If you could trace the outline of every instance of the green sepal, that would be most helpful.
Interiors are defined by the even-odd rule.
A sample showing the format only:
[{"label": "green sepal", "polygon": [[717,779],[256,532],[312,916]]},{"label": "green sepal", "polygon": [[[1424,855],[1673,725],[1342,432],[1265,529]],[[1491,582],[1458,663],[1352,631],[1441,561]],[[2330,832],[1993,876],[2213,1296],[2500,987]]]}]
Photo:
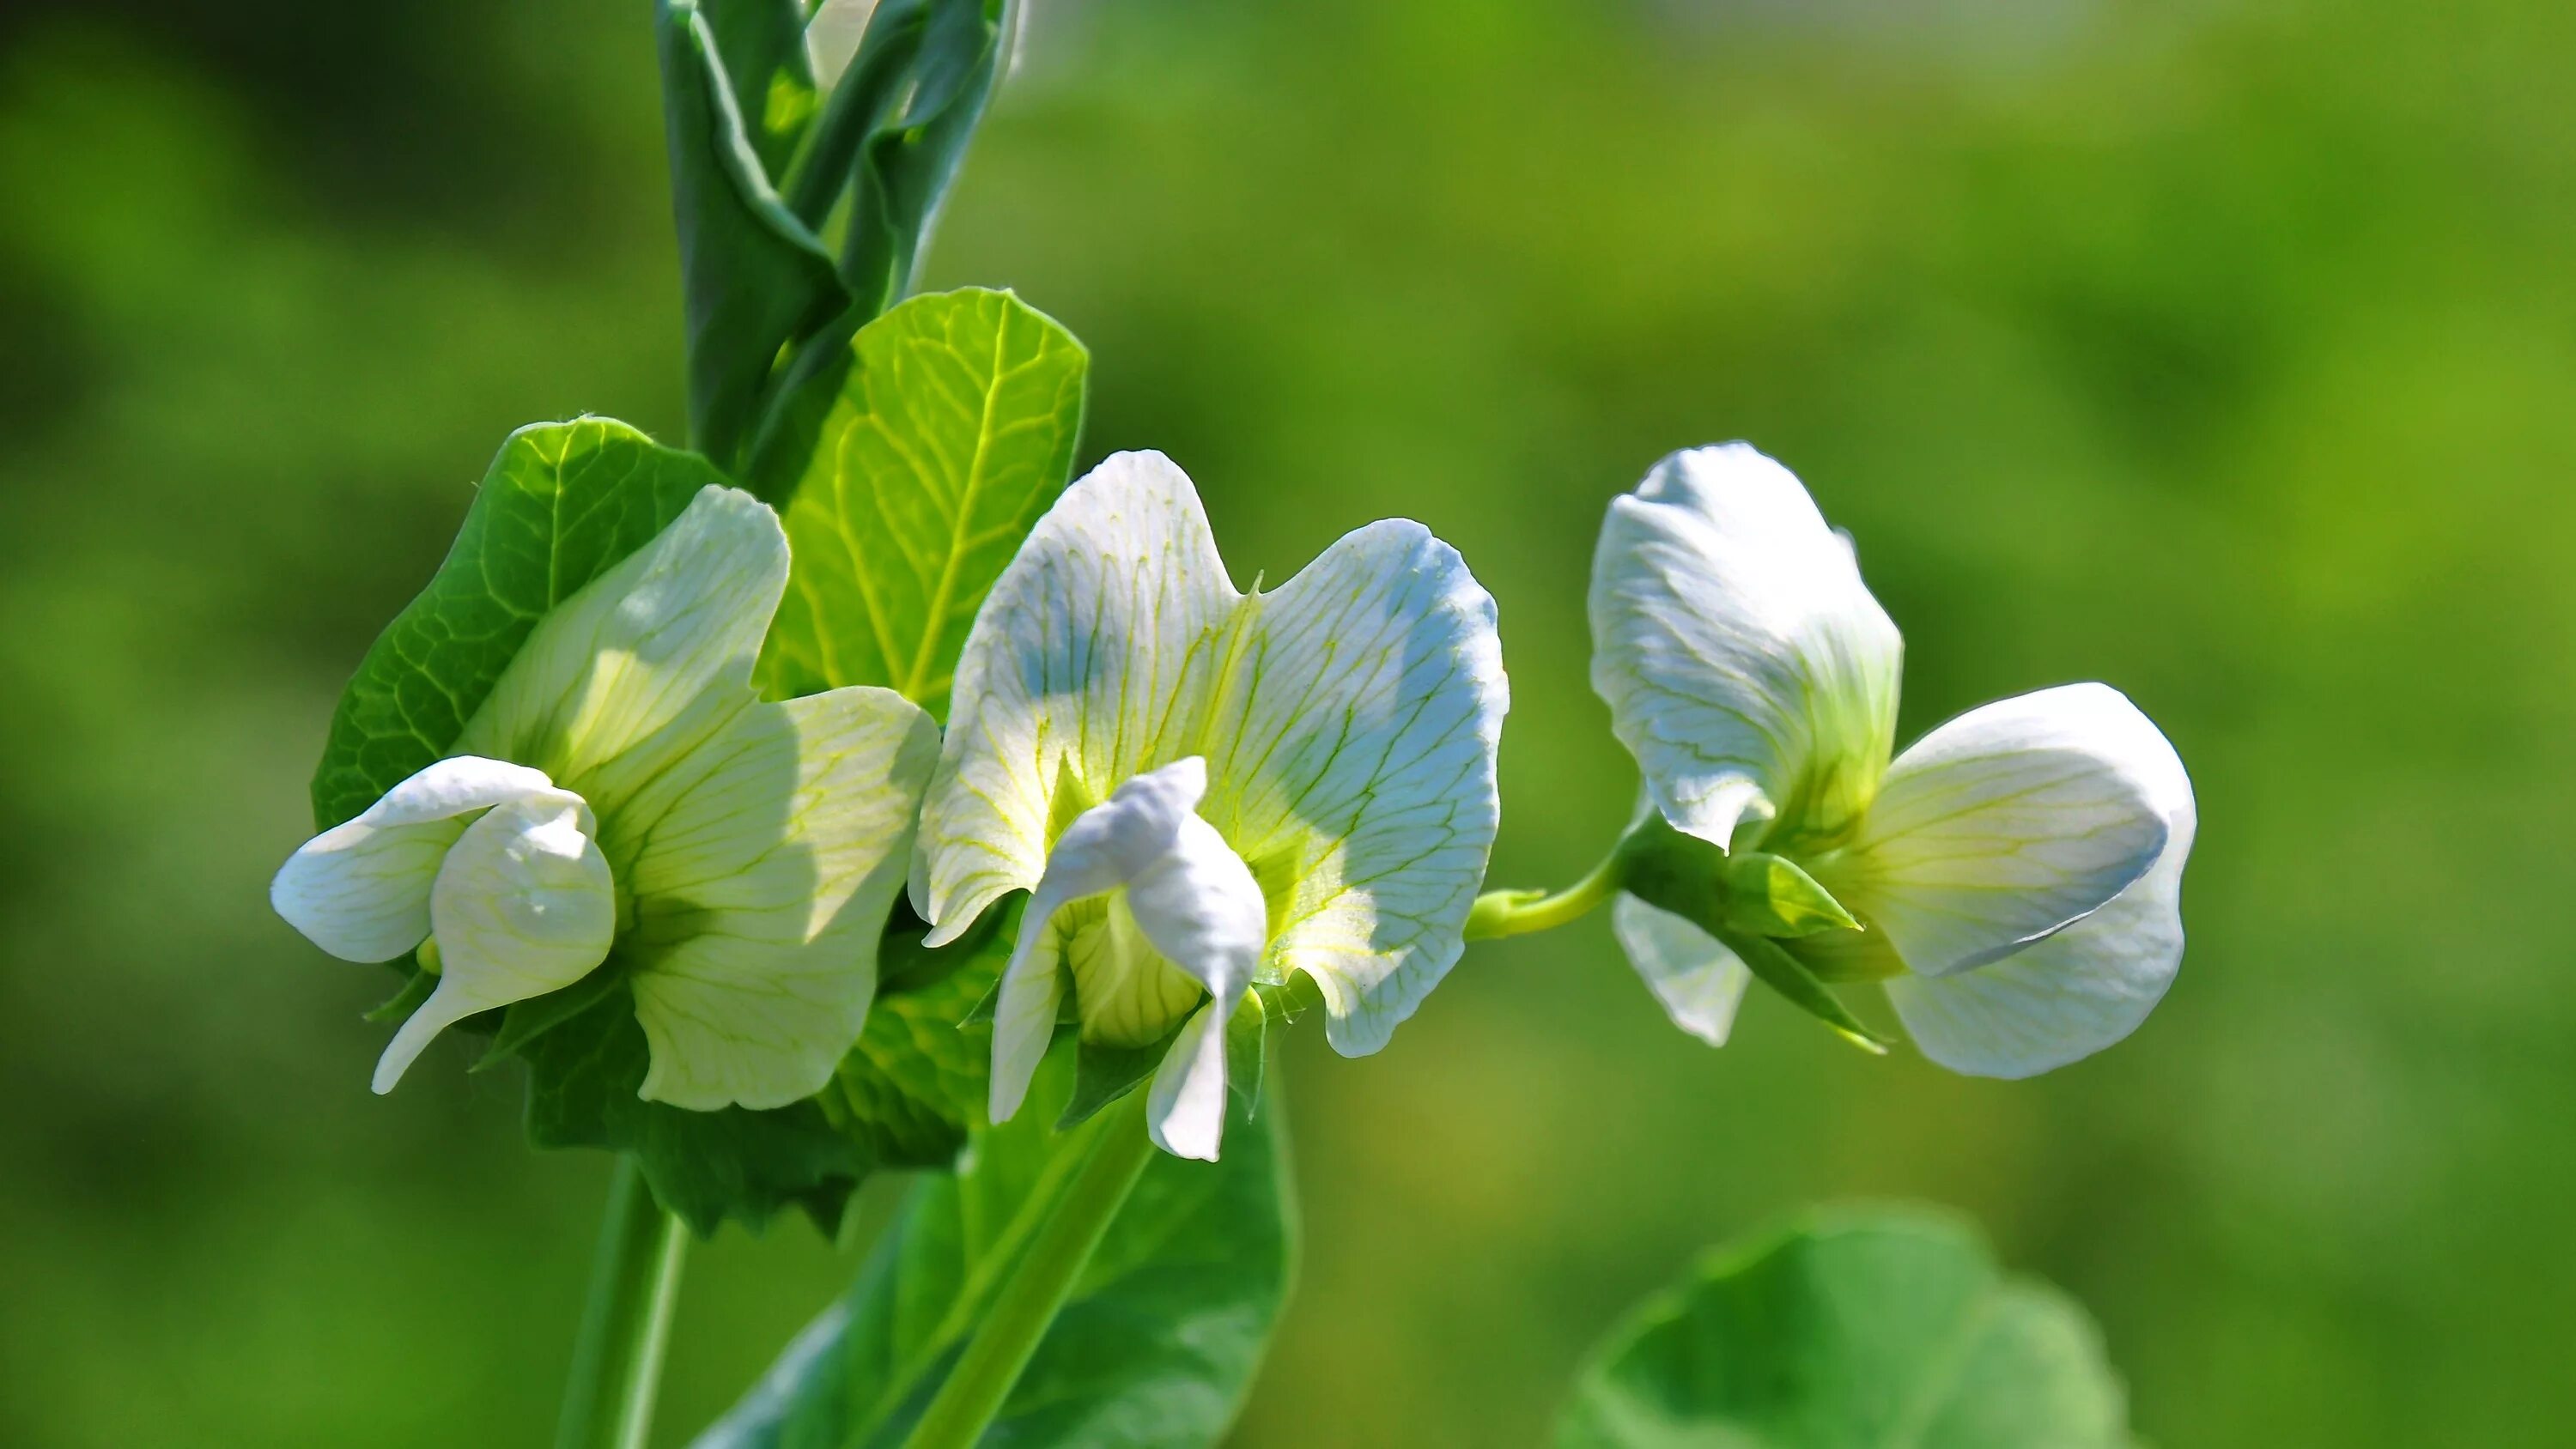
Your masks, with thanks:
[{"label": "green sepal", "polygon": [[1893,1041],[1862,1023],[1814,973],[1770,938],[1712,932],[1747,965],[1755,977],[1862,1049],[1875,1054],[1886,1054]]},{"label": "green sepal", "polygon": [[407,1018],[434,992],[438,983],[438,975],[425,969],[414,969],[393,996],[363,1014],[362,1019],[370,1023],[398,1022]]},{"label": "green sepal", "polygon": [[1717,845],[1674,829],[1657,814],[1649,814],[1619,847],[1619,885],[1643,902],[1688,920],[1727,946],[1770,988],[1865,1050],[1883,1054],[1892,1043],[1865,1025],[1803,964],[1770,938],[1739,929],[1729,917],[1730,894],[1726,888],[1729,857]]},{"label": "green sepal", "polygon": [[1729,924],[1746,933],[1775,938],[1797,938],[1832,929],[1859,929],[1859,924],[1838,901],[1797,864],[1781,856],[1749,851],[1728,855],[1725,869],[1726,913]]},{"label": "green sepal", "polygon": [[1257,989],[1245,995],[1226,1024],[1227,1083],[1230,1095],[1246,1117],[1256,1116],[1261,1105],[1271,1011]]},{"label": "green sepal", "polygon": [[1161,1040],[1138,1047],[1120,1047],[1076,1040],[1074,1082],[1064,1110],[1054,1125],[1060,1133],[1077,1126],[1147,1082],[1159,1067],[1182,1028],[1177,1024]]},{"label": "green sepal", "polygon": [[528,1043],[582,1014],[626,982],[621,957],[616,955],[571,986],[511,1004],[501,1011],[499,1028],[482,1055],[468,1069],[477,1074],[521,1053]]},{"label": "green sepal", "polygon": [[[1245,995],[1226,1024],[1227,1080],[1230,1094],[1247,1118],[1257,1113],[1261,1104],[1268,1032],[1273,1022],[1285,1025],[1301,1014],[1307,1003],[1286,983],[1256,983]],[[1178,1024],[1160,1040],[1140,1047],[1124,1048],[1079,1041],[1075,1048],[1075,1081],[1054,1130],[1065,1131],[1077,1126],[1148,1081],[1163,1062],[1182,1027]]]}]

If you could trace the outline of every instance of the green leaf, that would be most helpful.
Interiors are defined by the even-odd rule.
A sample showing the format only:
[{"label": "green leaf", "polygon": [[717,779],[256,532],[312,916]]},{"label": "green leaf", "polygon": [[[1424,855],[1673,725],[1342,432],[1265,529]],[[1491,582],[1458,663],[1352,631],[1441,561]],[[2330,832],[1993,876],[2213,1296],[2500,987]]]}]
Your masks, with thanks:
[{"label": "green leaf", "polygon": [[789,204],[806,225],[819,231],[845,193],[848,199],[840,272],[860,319],[876,316],[907,292],[924,242],[1000,73],[1013,21],[1004,0],[879,0],[809,148],[788,185]]},{"label": "green leaf", "polygon": [[1721,1445],[1789,1449],[2113,1449],[2128,1445],[2123,1388],[2104,1360],[2098,1333],[2078,1305],[2044,1284],[2002,1274],[1973,1228],[1945,1214],[1919,1209],[1870,1209],[1816,1214],[1708,1257],[1683,1283],[1645,1304],[1585,1368],[1557,1433],[1560,1449],[1659,1449]]},{"label": "green leaf", "polygon": [[[1062,1449],[1199,1449],[1218,1440],[1238,1410],[1284,1299],[1295,1253],[1284,1136],[1276,1110],[1248,1120],[1238,1109],[1215,1165],[1156,1154],[983,1442],[988,1445],[1044,1445]],[[1070,1087],[1071,1055],[1060,1047],[1049,1059],[1027,1108],[1004,1127],[978,1132],[967,1174],[924,1178],[848,1293],[804,1331],[750,1395],[696,1441],[697,1449],[775,1449],[898,1445],[934,1392],[982,1301],[1033,1224],[1019,1216],[1034,1187],[1089,1142],[1088,1132],[1056,1135],[1048,1127]]]},{"label": "green leaf", "polygon": [[1069,476],[1084,407],[1088,357],[1068,331],[1006,292],[972,289],[913,298],[857,332],[838,375],[816,379],[769,458],[793,462],[792,481],[758,469],[768,496],[789,498],[781,511],[795,559],[793,578],[764,650],[760,679],[772,697],[789,697],[847,685],[888,685],[943,716],[954,667],[979,602]]},{"label": "green leaf", "polygon": [[[990,1021],[971,1019],[975,1006],[992,990],[1008,952],[1009,937],[992,929],[996,911],[967,936],[935,952],[917,945],[924,927],[915,919],[888,932],[886,954],[893,957],[899,941],[907,943],[914,957],[898,972],[886,971],[862,1034],[818,1100],[828,1118],[844,1131],[868,1143],[883,1166],[946,1167],[952,1165],[970,1127],[981,1122],[988,1089],[991,1043]],[[920,961],[947,957],[950,970],[926,971]]]},{"label": "green leaf", "polygon": [[744,124],[744,132],[766,177],[779,178],[817,116],[818,98],[806,36],[805,0],[700,0],[699,7],[710,29],[728,86]]},{"label": "green leaf", "polygon": [[762,1112],[732,1106],[716,1112],[690,1111],[638,1097],[649,1062],[649,1045],[635,1017],[631,993],[620,978],[616,988],[518,1048],[531,1069],[526,1124],[530,1143],[542,1148],[598,1147],[631,1153],[659,1201],[705,1237],[729,1218],[758,1229],[788,1205],[804,1208],[827,1233],[834,1231],[850,1194],[876,1162],[867,1145],[836,1127],[814,1100]]},{"label": "green leaf", "polygon": [[394,785],[443,756],[542,615],[662,531],[703,487],[728,480],[702,458],[661,447],[625,424],[594,418],[522,428],[505,442],[486,474],[452,548],[424,591],[393,620],[369,651],[341,699],[312,788],[317,827],[329,828],[359,813]]},{"label": "green leaf", "polygon": [[[766,156],[783,155],[782,139],[768,124],[769,88],[775,83],[793,91],[803,65],[801,24],[793,60],[782,59],[784,4],[760,8],[756,0],[718,0],[722,31],[698,0],[660,0],[657,22],[671,178],[682,270],[691,439],[709,457],[731,464],[744,449],[779,355],[845,313],[850,304],[825,244],[779,195]],[[761,97],[737,95],[734,77],[755,78],[765,69]],[[723,53],[727,41],[743,53],[738,60]]]}]

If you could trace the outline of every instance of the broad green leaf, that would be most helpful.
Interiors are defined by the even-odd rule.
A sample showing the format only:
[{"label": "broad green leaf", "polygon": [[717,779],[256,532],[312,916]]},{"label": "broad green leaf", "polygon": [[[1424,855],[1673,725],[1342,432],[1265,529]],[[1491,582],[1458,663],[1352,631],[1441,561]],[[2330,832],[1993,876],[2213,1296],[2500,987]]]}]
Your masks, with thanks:
[{"label": "broad green leaf", "polygon": [[1069,333],[1007,292],[973,289],[913,298],[857,332],[839,375],[817,380],[790,429],[793,482],[762,491],[789,498],[781,511],[795,559],[793,575],[764,652],[760,677],[766,694],[783,698],[856,683],[891,686],[943,717],[954,666],[977,606],[1033,524],[1067,483],[1084,408],[1088,355]]},{"label": "broad green leaf", "polygon": [[1892,1208],[1821,1213],[1711,1255],[1681,1284],[1645,1304],[1586,1367],[1558,1430],[1560,1449],[1699,1449],[1703,1446],[1791,1449],[2119,1449],[2129,1444],[2123,1388],[2104,1360],[2098,1333],[2078,1305],[2045,1284],[2002,1274],[1974,1229],[1944,1213]]},{"label": "broad green leaf", "polygon": [[[1077,1449],[1200,1449],[1219,1440],[1239,1408],[1285,1296],[1295,1249],[1284,1138],[1275,1107],[1247,1120],[1238,1104],[1221,1161],[1210,1165],[1156,1154],[983,1443]],[[966,1174],[923,1179],[847,1294],[803,1332],[754,1391],[696,1441],[697,1449],[890,1449],[901,1442],[959,1350],[975,1309],[1031,1226],[1020,1213],[1036,1183],[1066,1167],[1089,1133],[1054,1134],[1050,1126],[1070,1088],[1071,1054],[1059,1043],[1025,1109],[1007,1125],[978,1132]]]},{"label": "broad green leaf", "polygon": [[786,1206],[803,1207],[828,1233],[834,1229],[851,1192],[876,1163],[864,1142],[836,1127],[813,1100],[766,1112],[738,1108],[701,1113],[639,1098],[650,1050],[623,979],[587,1007],[518,1045],[517,1052],[531,1068],[526,1125],[531,1144],[543,1148],[600,1147],[633,1154],[658,1200],[705,1237],[730,1218],[757,1229]]},{"label": "broad green leaf", "polygon": [[834,1230],[853,1189],[880,1167],[949,1167],[981,1113],[989,1060],[989,1026],[960,1024],[997,977],[1009,937],[982,929],[938,951],[921,950],[918,921],[896,925],[887,940],[889,971],[860,1036],[829,1087],[816,1097],[781,1109],[695,1112],[638,1097],[650,1056],[617,958],[573,988],[514,1005],[505,1016],[486,1062],[513,1054],[529,1065],[528,1136],[540,1148],[599,1147],[635,1154],[657,1198],[704,1236],[728,1219],[758,1228],[788,1205],[803,1208],[828,1233]]},{"label": "broad green leaf", "polygon": [[359,813],[397,783],[443,756],[541,616],[666,528],[704,486],[728,481],[701,457],[658,446],[639,431],[608,419],[528,426],[511,435],[490,465],[450,552],[423,592],[393,620],[366,655],[340,702],[312,788],[317,827],[329,828]]},{"label": "broad green leaf", "polygon": [[[758,0],[714,0],[725,22],[719,27],[699,0],[660,0],[657,21],[673,199],[682,268],[691,440],[710,457],[731,464],[747,441],[780,354],[842,315],[850,305],[827,247],[781,198],[764,155],[785,154],[766,113],[772,84],[794,91],[803,68],[800,26],[795,61],[781,60],[780,13],[732,13]],[[766,68],[761,97],[737,96],[734,77],[753,77]],[[721,52],[726,40],[744,52],[739,62]]]},{"label": "broad green leaf", "polygon": [[993,990],[1012,938],[996,928],[1003,912],[993,912],[967,936],[935,952],[918,947],[924,925],[910,918],[890,929],[881,953],[881,987],[859,1039],[818,1101],[835,1125],[869,1144],[880,1163],[890,1167],[948,1167],[964,1145],[969,1127],[981,1121],[988,1090],[991,1043],[990,1020],[973,1019],[974,1008]]}]

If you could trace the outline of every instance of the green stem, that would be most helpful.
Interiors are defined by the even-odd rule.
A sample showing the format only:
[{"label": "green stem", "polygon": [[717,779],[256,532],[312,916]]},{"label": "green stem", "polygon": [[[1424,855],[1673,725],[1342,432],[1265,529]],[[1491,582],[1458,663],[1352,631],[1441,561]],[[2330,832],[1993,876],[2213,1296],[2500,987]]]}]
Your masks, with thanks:
[{"label": "green stem", "polygon": [[1147,1091],[1139,1088],[1103,1115],[1105,1122],[1081,1168],[994,1299],[947,1380],[906,1441],[904,1449],[966,1449],[978,1440],[1002,1405],[1154,1152],[1143,1123]]},{"label": "green stem", "polygon": [[556,1438],[557,1449],[642,1449],[647,1443],[687,1239],[683,1223],[659,1208],[633,1159],[621,1153],[617,1162],[594,1260],[592,1277]]},{"label": "green stem", "polygon": [[1587,875],[1568,889],[1552,894],[1540,890],[1506,889],[1485,892],[1476,899],[1463,929],[1467,940],[1491,939],[1547,930],[1571,923],[1607,900],[1619,888],[1623,854],[1616,848]]}]

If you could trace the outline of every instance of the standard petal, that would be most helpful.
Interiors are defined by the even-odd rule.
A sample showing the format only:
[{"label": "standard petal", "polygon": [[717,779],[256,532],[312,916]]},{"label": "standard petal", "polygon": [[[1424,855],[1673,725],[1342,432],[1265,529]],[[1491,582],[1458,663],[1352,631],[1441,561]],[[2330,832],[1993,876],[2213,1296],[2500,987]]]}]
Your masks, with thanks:
[{"label": "standard petal", "polygon": [[784,533],[770,508],[740,490],[709,486],[655,539],[582,588],[539,622],[459,738],[458,750],[528,761],[543,766],[557,783],[582,793],[603,819],[621,814],[627,797],[719,731],[752,700],[750,672],[785,585],[789,558]]},{"label": "standard petal", "polygon": [[1994,962],[2096,911],[2143,875],[2167,844],[2169,825],[2156,800],[2155,776],[2172,749],[2124,696],[2098,683],[2049,689],[1980,707],[1933,730],[1895,762],[1852,847],[1811,861],[1811,874],[1893,947],[1914,974],[1939,977]]},{"label": "standard petal", "polygon": [[1226,1108],[1226,1023],[1232,1011],[1211,1005],[1196,1012],[1182,1028],[1155,1074],[1147,1104],[1148,1134],[1156,1145],[1172,1155],[1206,1161],[1218,1160]]},{"label": "standard petal", "polygon": [[1345,1056],[1375,1052],[1454,964],[1497,826],[1496,749],[1509,698],[1492,600],[1455,551],[1412,521],[1388,519],[1348,534],[1277,591],[1251,598],[1206,735],[1212,786],[1202,812],[1268,885],[1278,926],[1272,948],[1278,965],[1312,975],[1326,998],[1329,1040]]},{"label": "standard petal", "polygon": [[1675,827],[1726,847],[1742,819],[1770,814],[1774,846],[1834,838],[1867,806],[1892,749],[1902,651],[1900,634],[1862,583],[1849,542],[1830,529],[1795,476],[1748,445],[1739,443],[1675,453],[1656,466],[1636,492],[1612,501],[1597,548],[1589,597],[1595,690],[1610,707],[1614,731],[1636,758],[1657,806]]},{"label": "standard petal", "polygon": [[2035,1075],[2092,1054],[2130,1035],[2162,998],[2178,972],[2184,941],[2180,910],[2181,879],[2196,829],[2196,808],[2188,775],[2169,744],[2142,715],[2130,710],[2120,728],[2129,736],[2120,750],[2147,783],[2152,801],[2168,826],[2164,847],[2149,872],[2103,907],[2054,935],[1980,969],[1938,978],[1899,977],[1887,983],[1891,1003],[1924,1054],[1937,1063],[1966,1074],[2011,1078]]},{"label": "standard petal", "polygon": [[1158,453],[1125,453],[1111,457],[1067,489],[1036,527],[982,604],[959,661],[950,731],[923,811],[912,898],[938,944],[955,938],[997,897],[1036,885],[1048,863],[1050,819],[1063,771],[1072,771],[1081,796],[1099,800],[1128,777],[1189,752],[1180,745],[1206,707],[1236,601],[1193,486],[1177,467]]},{"label": "standard petal", "polygon": [[550,789],[494,805],[464,830],[439,866],[429,911],[442,965],[437,987],[397,1032],[378,1064],[372,1085],[377,1093],[389,1092],[438,1032],[467,1016],[562,989],[586,975],[605,959],[617,925],[610,867],[590,832],[593,819],[581,799],[567,792]]},{"label": "standard petal", "polygon": [[1676,1026],[1711,1045],[1723,1047],[1751,978],[1750,969],[1725,945],[1684,918],[1649,905],[1623,892],[1613,901],[1612,916],[1613,931],[1628,958]]},{"label": "standard petal", "polygon": [[875,990],[877,945],[909,857],[913,817],[937,752],[937,728],[920,708],[889,689],[854,687],[744,709],[724,732],[675,764],[616,818],[607,844],[613,856],[633,858],[628,877],[636,919],[620,950],[632,957],[635,1009],[650,1044],[651,1064],[639,1095],[689,1109],[780,1107],[820,1090],[859,1033]]},{"label": "standard petal", "polygon": [[462,755],[436,762],[401,782],[360,815],[313,838],[291,856],[272,881],[271,901],[279,915],[326,952],[348,961],[389,961],[417,947],[431,933],[430,896],[443,858],[466,828],[468,815],[515,799],[553,793],[553,783],[539,770],[496,760]]}]

